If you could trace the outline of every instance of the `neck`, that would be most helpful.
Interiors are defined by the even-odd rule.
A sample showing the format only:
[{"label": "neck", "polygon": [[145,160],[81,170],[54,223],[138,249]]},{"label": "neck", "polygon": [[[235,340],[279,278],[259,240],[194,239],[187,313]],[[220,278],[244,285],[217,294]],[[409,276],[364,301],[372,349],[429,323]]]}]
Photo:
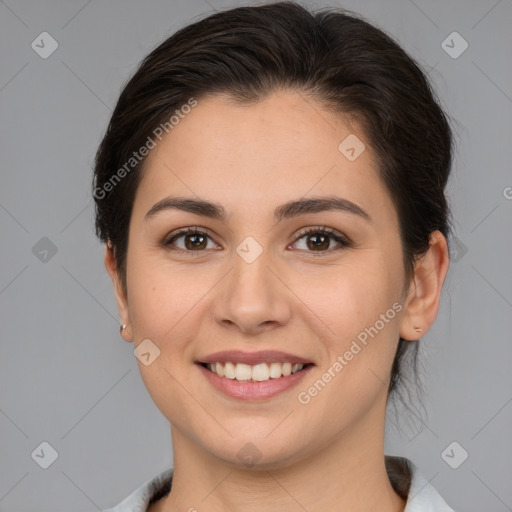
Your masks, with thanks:
[{"label": "neck", "polygon": [[172,429],[174,453],[174,473],[171,493],[154,507],[151,512],[164,512],[204,510],[211,512],[230,510],[241,510],[248,512],[295,510],[306,510],[310,512],[349,510],[353,512],[376,510],[383,512],[402,512],[405,506],[404,500],[397,495],[391,485],[386,471],[384,459],[384,420],[376,426],[375,420],[352,426],[351,432],[344,432],[326,443],[325,449],[291,464],[266,470],[241,468],[218,458],[205,450],[177,429]]}]

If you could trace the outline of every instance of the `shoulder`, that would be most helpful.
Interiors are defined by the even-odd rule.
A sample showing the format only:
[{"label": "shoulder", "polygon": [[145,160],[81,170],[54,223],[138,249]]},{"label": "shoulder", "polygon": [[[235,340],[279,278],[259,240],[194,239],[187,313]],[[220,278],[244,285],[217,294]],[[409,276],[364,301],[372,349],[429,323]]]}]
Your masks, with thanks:
[{"label": "shoulder", "polygon": [[102,512],[146,512],[150,504],[169,493],[172,483],[172,479],[173,469],[167,469],[146,481],[115,507],[103,510]]},{"label": "shoulder", "polygon": [[417,467],[411,462],[404,458],[386,456],[386,467],[389,478],[396,492],[406,500],[406,506],[403,512],[455,512],[444,500],[430,482],[425,479]]}]

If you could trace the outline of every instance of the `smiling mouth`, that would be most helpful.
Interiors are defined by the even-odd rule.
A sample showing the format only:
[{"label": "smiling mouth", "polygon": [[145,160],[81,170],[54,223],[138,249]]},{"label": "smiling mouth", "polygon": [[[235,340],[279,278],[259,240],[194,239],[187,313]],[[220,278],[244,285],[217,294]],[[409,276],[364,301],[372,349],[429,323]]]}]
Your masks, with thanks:
[{"label": "smiling mouth", "polygon": [[203,367],[220,377],[243,382],[261,382],[283,378],[302,371],[306,368],[313,365],[311,363],[305,364],[297,363],[293,364],[289,362],[279,363],[281,362],[263,363],[252,365],[240,363],[224,362],[226,363],[217,362],[215,363],[198,363]]}]

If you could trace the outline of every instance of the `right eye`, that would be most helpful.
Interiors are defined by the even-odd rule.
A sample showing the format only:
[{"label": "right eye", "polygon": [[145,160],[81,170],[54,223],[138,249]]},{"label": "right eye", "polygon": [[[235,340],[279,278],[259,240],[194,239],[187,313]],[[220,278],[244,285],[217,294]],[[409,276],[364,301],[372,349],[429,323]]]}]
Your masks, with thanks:
[{"label": "right eye", "polygon": [[[173,251],[191,253],[203,252],[203,250],[208,248],[208,239],[210,239],[214,244],[216,248],[217,246],[206,232],[194,227],[192,228],[185,228],[178,231],[179,232],[172,233],[164,240],[162,244],[165,248]],[[183,238],[184,246],[176,248],[176,241]]]}]

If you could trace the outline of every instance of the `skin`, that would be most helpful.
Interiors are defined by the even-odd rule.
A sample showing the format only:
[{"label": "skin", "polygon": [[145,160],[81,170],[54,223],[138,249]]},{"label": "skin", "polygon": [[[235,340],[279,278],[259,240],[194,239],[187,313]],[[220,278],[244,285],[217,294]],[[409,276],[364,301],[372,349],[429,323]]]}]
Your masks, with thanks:
[{"label": "skin", "polygon": [[[160,349],[160,356],[147,366],[137,360],[142,378],[154,402],[171,424],[174,455],[174,479],[171,493],[151,507],[151,512],[187,510],[230,511],[336,510],[397,512],[404,509],[405,503],[392,489],[384,465],[384,421],[391,368],[399,337],[412,340],[422,337],[436,318],[442,287],[449,263],[446,241],[440,232],[432,233],[430,251],[416,263],[413,280],[405,284],[397,215],[389,194],[379,178],[375,156],[359,126],[327,111],[313,100],[292,91],[280,91],[253,105],[238,105],[224,95],[206,96],[149,154],[133,207],[127,256],[127,294],[123,288],[112,253],[107,247],[104,263],[113,281],[125,340],[138,344],[147,337]],[[250,352],[269,349],[285,351],[305,358],[316,364],[299,385],[271,399],[251,403],[225,397],[211,386],[194,362],[208,354],[231,348]],[[397,301],[403,308],[308,404],[301,404],[296,396],[317,381],[350,346],[359,333],[374,323]],[[357,204],[369,214],[371,221],[343,211],[322,211],[274,222],[273,209],[288,201],[336,194]],[[145,220],[145,215],[155,203],[170,195],[202,199],[221,204],[228,214],[225,222],[171,208]],[[195,236],[174,240],[175,252],[160,245],[166,235],[192,225],[207,231],[207,240],[195,254],[188,254]],[[330,227],[351,240],[352,247],[344,247],[333,239],[315,251],[316,234],[298,238],[303,227]],[[351,132],[367,145],[355,161],[349,161],[337,147]],[[264,251],[249,265],[235,250],[247,236],[252,236]],[[236,454],[250,441],[262,456],[251,468],[244,465]]]}]

